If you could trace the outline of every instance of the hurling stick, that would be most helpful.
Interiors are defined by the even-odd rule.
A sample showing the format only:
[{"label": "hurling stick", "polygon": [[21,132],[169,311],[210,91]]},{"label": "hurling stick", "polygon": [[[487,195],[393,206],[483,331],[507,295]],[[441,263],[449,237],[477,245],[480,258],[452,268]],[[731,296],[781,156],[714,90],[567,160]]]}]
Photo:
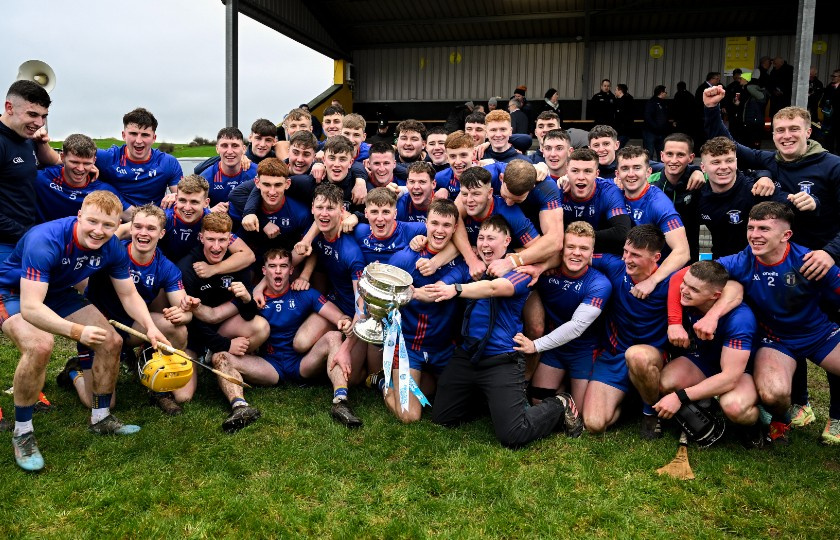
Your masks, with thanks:
[{"label": "hurling stick", "polygon": [[670,463],[656,470],[659,475],[665,474],[674,478],[682,480],[690,480],[696,478],[689,463],[687,449],[688,440],[685,432],[681,432],[678,450],[674,459]]},{"label": "hurling stick", "polygon": [[[227,381],[245,388],[251,388],[248,384],[243,381],[238,380],[222,372],[204,364],[190,357],[184,352],[171,346],[159,342],[157,346],[164,353],[181,357],[212,372]],[[123,324],[115,320],[111,319],[109,323],[116,328],[136,337],[146,342],[151,343],[147,335]]]}]

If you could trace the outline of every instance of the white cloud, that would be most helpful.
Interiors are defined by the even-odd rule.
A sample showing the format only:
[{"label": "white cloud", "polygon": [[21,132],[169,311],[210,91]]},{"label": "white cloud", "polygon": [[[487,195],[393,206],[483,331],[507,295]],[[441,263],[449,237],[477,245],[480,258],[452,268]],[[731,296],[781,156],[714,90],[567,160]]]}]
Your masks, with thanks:
[{"label": "white cloud", "polygon": [[[46,60],[57,73],[49,121],[50,136],[58,140],[75,131],[95,137],[120,137],[122,114],[141,105],[154,113],[159,122],[158,141],[187,142],[197,135],[212,139],[225,122],[225,6],[217,0],[146,0],[132,3],[103,0],[84,0],[80,2],[29,0],[15,3],[15,8],[4,10],[4,30],[0,34],[0,86],[3,92],[16,77],[20,63],[32,59]],[[240,14],[239,23],[239,126],[246,134],[253,120],[262,116],[278,123],[288,110],[317,96],[332,84],[332,60]]]}]

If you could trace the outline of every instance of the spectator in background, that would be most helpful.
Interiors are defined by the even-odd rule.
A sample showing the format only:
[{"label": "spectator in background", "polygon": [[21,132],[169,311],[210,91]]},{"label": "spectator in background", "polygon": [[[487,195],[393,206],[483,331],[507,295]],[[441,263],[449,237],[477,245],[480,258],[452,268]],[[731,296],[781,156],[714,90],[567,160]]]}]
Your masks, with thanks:
[{"label": "spectator in background", "polygon": [[450,112],[443,126],[447,133],[451,133],[460,130],[464,130],[466,117],[472,113],[474,109],[474,104],[471,100],[454,107]]},{"label": "spectator in background", "polygon": [[704,115],[703,94],[706,89],[720,84],[721,76],[721,72],[708,72],[704,82],[699,85],[695,92],[695,103],[694,126],[692,133],[695,144],[695,148],[699,148],[706,141],[706,135],[704,129]]},{"label": "spectator in background", "polygon": [[782,58],[778,56],[773,61],[773,69],[769,76],[770,84],[770,117],[783,108],[791,105],[793,77],[793,67]]},{"label": "spectator in background", "polygon": [[559,103],[559,96],[558,91],[554,88],[549,88],[544,95],[544,100],[539,109],[537,116],[543,112],[552,112],[558,115],[562,129],[562,112]]},{"label": "spectator in background", "polygon": [[615,129],[619,135],[618,139],[621,147],[624,147],[630,139],[630,135],[633,129],[634,115],[634,98],[629,92],[627,84],[620,83],[616,85]]},{"label": "spectator in background", "polygon": [[525,115],[528,121],[526,134],[530,134],[533,133],[535,125],[536,117],[538,113],[526,98],[527,86],[521,85],[516,87],[516,88],[511,99],[518,98],[520,102],[519,108]]},{"label": "spectator in background", "polygon": [[824,87],[824,84],[818,78],[817,68],[813,65],[810,69],[809,75],[808,98],[807,107],[812,116],[812,119],[818,119],[819,117],[818,111],[819,109],[818,105],[821,98]]},{"label": "spectator in background", "polygon": [[606,125],[613,126],[615,122],[616,99],[615,95],[611,92],[611,81],[608,79],[603,79],[601,83],[600,91],[592,97],[590,107],[590,117],[594,122],[595,125]]},{"label": "spectator in background", "polygon": [[498,103],[501,99],[501,97],[497,96],[495,96],[488,99],[488,112],[499,109],[498,108]]},{"label": "spectator in background", "polygon": [[759,85],[766,89],[770,86],[770,75],[773,69],[772,59],[768,56],[763,56],[759,61],[759,77],[758,79]]},{"label": "spectator in background", "polygon": [[664,146],[664,138],[668,133],[670,126],[668,119],[668,111],[665,99],[667,96],[666,87],[663,85],[657,85],[654,90],[653,95],[646,103],[644,115],[643,144],[651,159],[658,157],[662,151]]},{"label": "spectator in background", "polygon": [[819,110],[824,137],[824,146],[826,150],[835,154],[840,153],[840,145],[838,145],[838,130],[840,127],[838,124],[840,112],[840,68],[833,71],[828,85],[824,88],[821,99],[819,103]]},{"label": "spectator in background", "polygon": [[298,108],[310,113],[311,117],[311,121],[312,131],[318,140],[323,136],[324,132],[320,121],[312,114],[308,104],[304,103],[299,106]]},{"label": "spectator in background", "polygon": [[740,92],[741,88],[741,80],[743,71],[739,68],[734,69],[732,74],[733,80],[726,87],[726,97],[723,103],[727,116],[731,122],[732,117],[735,113],[735,107],[733,103],[734,96],[736,92]]},{"label": "spectator in background", "polygon": [[687,85],[685,81],[679,81],[677,84],[677,92],[673,97],[672,110],[676,132],[688,134],[693,133],[694,123],[694,112],[695,104],[694,97],[687,89]]},{"label": "spectator in background", "polygon": [[389,132],[389,126],[387,122],[381,119],[378,124],[377,132],[369,138],[367,140],[371,145],[379,142],[383,142],[394,145],[394,135]]},{"label": "spectator in background", "polygon": [[526,114],[522,110],[522,104],[518,97],[514,96],[509,100],[508,111],[510,111],[512,131],[513,134],[529,134],[529,120]]},{"label": "spectator in background", "polygon": [[748,80],[742,76],[739,80],[741,88],[734,93],[732,107],[734,112],[730,119],[730,131],[736,141],[753,149],[759,149],[764,126],[766,105],[768,96],[766,90],[761,87],[756,78]]}]

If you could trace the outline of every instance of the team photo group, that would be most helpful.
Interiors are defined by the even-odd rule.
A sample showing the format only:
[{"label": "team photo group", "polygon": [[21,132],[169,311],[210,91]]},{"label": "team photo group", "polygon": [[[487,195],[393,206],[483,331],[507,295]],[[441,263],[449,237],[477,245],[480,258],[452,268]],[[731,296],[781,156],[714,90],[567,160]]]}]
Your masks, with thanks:
[{"label": "team photo group", "polygon": [[57,335],[77,343],[55,380],[90,410],[89,430],[94,434],[128,436],[141,430],[113,413],[122,364],[133,373],[130,383],[148,386],[149,401],[167,415],[188,414],[201,377],[213,377],[231,408],[220,429],[232,434],[260,419],[262,411],[248,400],[247,388],[291,385],[323,388],[323,402],[312,402],[312,414],[327,414],[347,428],[364,428],[364,411],[351,407],[353,393],[375,392],[398,422],[430,421],[450,428],[486,416],[500,444],[514,449],[561,431],[568,437],[599,436],[625,416],[638,424],[640,438],[656,439],[671,427],[698,446],[710,446],[727,433],[752,450],[790,443],[791,429],[817,420],[809,401],[807,361],[825,370],[832,396],[820,441],[840,445],[840,159],[811,138],[812,117],[807,109],[788,105],[774,113],[770,130],[775,150],[757,150],[734,141],[720,107],[728,97],[725,88],[710,83],[702,94],[703,137],[671,132],[654,154],[621,140],[614,126],[597,123],[589,132],[564,128],[551,89],[523,135],[519,129],[525,89],[518,87],[507,108],[493,98],[486,113],[471,102],[441,128],[402,118],[392,133],[366,134],[367,120],[334,102],[317,119],[304,107],[291,110],[281,124],[257,118],[247,134],[232,126],[218,130],[215,155],[190,171],[154,146],[158,122],[152,112],[138,107],[122,117],[122,145],[101,150],[86,134],[68,135],[58,151],[50,146],[46,126],[51,97],[37,82],[21,80],[9,87],[0,121],[0,330],[20,352],[12,385],[14,409],[0,412],[0,429],[10,432],[16,464],[27,472],[44,469],[32,417],[50,404],[44,390]]}]

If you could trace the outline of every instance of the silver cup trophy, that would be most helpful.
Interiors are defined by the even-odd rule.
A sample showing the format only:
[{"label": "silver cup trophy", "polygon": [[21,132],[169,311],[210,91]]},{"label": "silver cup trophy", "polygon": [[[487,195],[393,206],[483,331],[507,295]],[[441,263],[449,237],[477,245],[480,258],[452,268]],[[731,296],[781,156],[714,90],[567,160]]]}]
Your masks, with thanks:
[{"label": "silver cup trophy", "polygon": [[364,300],[366,304],[366,317],[358,321],[353,330],[359,338],[369,343],[382,345],[384,339],[384,327],[383,322],[388,316],[391,311],[398,309],[409,302],[412,297],[411,287],[413,280],[409,273],[395,266],[374,262],[365,267],[363,274],[358,284],[359,294]]}]

